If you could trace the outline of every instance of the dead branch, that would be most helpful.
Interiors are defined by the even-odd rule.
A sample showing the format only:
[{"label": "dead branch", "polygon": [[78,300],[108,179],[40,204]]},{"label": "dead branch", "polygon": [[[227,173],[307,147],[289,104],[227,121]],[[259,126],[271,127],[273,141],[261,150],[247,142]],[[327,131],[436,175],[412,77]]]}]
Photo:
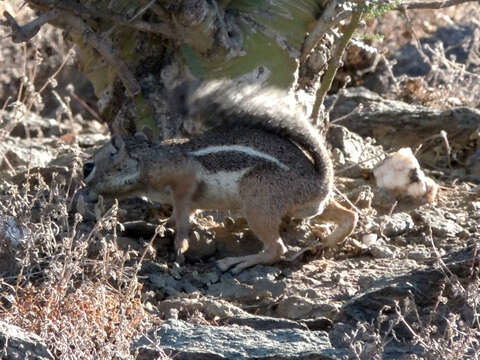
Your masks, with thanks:
[{"label": "dead branch", "polygon": [[[317,90],[315,102],[312,109],[311,118],[318,125],[320,112],[324,109],[324,100],[327,93],[330,88],[338,69],[341,65],[343,54],[352,36],[360,21],[363,14],[363,1],[357,8],[357,9],[353,14],[351,19],[337,45],[328,64],[327,70],[324,75],[319,89]],[[325,128],[326,130],[329,124],[325,123]]]},{"label": "dead branch", "polygon": [[116,53],[112,47],[102,39],[93,31],[89,28],[81,18],[74,16],[67,12],[61,10],[59,18],[57,21],[66,28],[73,28],[74,30],[82,35],[83,40],[100,53],[100,54],[110,65],[116,69],[116,72],[126,89],[128,94],[132,97],[140,93],[141,89],[139,84],[132,73],[131,73],[126,64]]},{"label": "dead branch", "polygon": [[13,42],[18,43],[22,43],[27,41],[34,37],[38,32],[43,25],[55,19],[58,15],[57,11],[54,10],[44,13],[37,18],[30,22],[22,26],[18,24],[14,17],[7,11],[3,13],[6,19],[6,21],[2,24],[10,27],[12,32],[11,32],[10,36]]},{"label": "dead branch", "polygon": [[[322,13],[321,17],[317,21],[314,28],[304,41],[301,52],[300,63],[304,63],[313,49],[314,49],[329,30],[339,25],[341,21],[352,15],[353,11],[349,10],[345,10],[338,13],[335,12],[337,4],[337,0],[331,0],[328,5]],[[407,2],[391,10],[402,11],[413,9],[439,9],[458,5],[470,2],[475,2],[478,0],[447,0],[445,1]]]},{"label": "dead branch", "polygon": [[[174,36],[170,28],[167,24],[159,23],[152,23],[134,19],[137,15],[132,19],[126,17],[122,15],[103,11],[99,9],[74,2],[62,0],[58,1],[57,0],[53,6],[50,0],[28,0],[27,2],[33,6],[44,10],[54,8],[59,10],[63,10],[64,12],[88,18],[100,18],[106,20],[108,20],[120,25],[130,27],[140,31],[153,33],[163,35],[170,38]],[[143,8],[140,12],[148,10]]]},{"label": "dead branch", "polygon": [[346,18],[352,14],[348,11],[344,11],[336,15],[337,0],[331,0],[316,23],[314,28],[311,32],[306,38],[302,46],[301,52],[300,63],[304,63],[310,54],[312,50],[316,47],[323,37],[328,31],[337,25],[342,20]]}]

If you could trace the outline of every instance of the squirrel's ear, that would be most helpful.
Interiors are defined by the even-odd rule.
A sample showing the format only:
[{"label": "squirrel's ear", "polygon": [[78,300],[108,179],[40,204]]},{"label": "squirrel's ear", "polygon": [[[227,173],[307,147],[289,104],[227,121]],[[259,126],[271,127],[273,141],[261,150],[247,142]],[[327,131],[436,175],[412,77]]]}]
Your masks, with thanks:
[{"label": "squirrel's ear", "polygon": [[153,132],[151,128],[147,126],[143,126],[140,132],[135,133],[135,137],[142,140],[153,141]]},{"label": "squirrel's ear", "polygon": [[124,150],[125,148],[125,143],[123,139],[120,135],[113,135],[111,139],[111,143],[116,152],[120,152]]}]

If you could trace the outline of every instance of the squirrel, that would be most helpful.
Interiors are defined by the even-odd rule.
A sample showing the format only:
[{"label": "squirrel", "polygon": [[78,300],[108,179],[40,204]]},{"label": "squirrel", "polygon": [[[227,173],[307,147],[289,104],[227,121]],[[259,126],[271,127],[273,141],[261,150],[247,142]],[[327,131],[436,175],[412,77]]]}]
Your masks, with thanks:
[{"label": "squirrel", "polygon": [[223,272],[233,267],[232,272],[237,273],[256,264],[271,264],[280,260],[287,250],[279,234],[279,227],[283,217],[304,218],[315,218],[336,223],[336,228],[325,240],[326,246],[335,247],[354,231],[358,218],[357,214],[337,203],[331,195],[333,184],[333,165],[322,138],[301,111],[286,102],[284,93],[274,88],[262,88],[252,85],[237,85],[230,81],[218,80],[204,83],[193,81],[181,85],[172,91],[169,102],[173,112],[186,118],[185,124],[200,124],[194,132],[202,132],[190,139],[152,142],[142,131],[130,137],[116,135],[84,164],[85,199],[93,202],[99,195],[117,197],[140,195],[155,201],[173,204],[173,218],[176,224],[175,245],[176,255],[181,258],[188,248],[189,216],[198,209],[232,210],[246,219],[250,228],[263,244],[263,250],[256,254],[221,259],[216,263]]}]

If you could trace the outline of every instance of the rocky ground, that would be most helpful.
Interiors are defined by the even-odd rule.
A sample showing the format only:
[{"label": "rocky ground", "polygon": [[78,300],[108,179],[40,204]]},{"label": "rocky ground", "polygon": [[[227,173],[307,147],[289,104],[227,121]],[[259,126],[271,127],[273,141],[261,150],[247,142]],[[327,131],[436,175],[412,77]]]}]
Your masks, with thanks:
[{"label": "rocky ground", "polygon": [[[392,79],[388,69],[380,67],[365,79],[362,87],[351,87],[327,98],[332,123],[327,136],[337,171],[336,199],[357,210],[361,218],[355,233],[336,251],[325,251],[317,246],[323,235],[331,229],[292,221],[284,225],[281,232],[289,251],[284,261],[271,266],[258,265],[237,275],[221,272],[213,263],[224,256],[254,253],[262,247],[242,221],[214,212],[197,214],[191,234],[191,245],[185,265],[176,264],[172,250],[174,230],[165,223],[172,209],[137,198],[79,209],[74,202],[75,191],[82,185],[81,162],[109,137],[104,125],[64,111],[55,118],[36,115],[27,108],[7,107],[0,111],[0,276],[0,351],[5,359],[27,358],[34,359],[74,358],[199,359],[478,359],[480,351],[479,307],[480,295],[480,106],[466,90],[447,97],[448,102],[433,101],[432,95],[452,68],[422,67],[423,74],[413,74],[401,69],[403,57],[413,58],[414,49],[406,47],[391,55],[399,64]],[[371,171],[388,154],[405,146],[413,148],[426,174],[440,186],[435,202],[425,203],[393,195],[377,187]],[[478,70],[478,21],[439,29],[421,42],[433,44],[435,40],[452,39],[461,31],[466,56],[455,58],[473,74]],[[470,92],[480,88],[479,78],[473,78]],[[452,50],[452,44],[445,43],[443,47]],[[398,85],[404,92],[395,92]]]}]

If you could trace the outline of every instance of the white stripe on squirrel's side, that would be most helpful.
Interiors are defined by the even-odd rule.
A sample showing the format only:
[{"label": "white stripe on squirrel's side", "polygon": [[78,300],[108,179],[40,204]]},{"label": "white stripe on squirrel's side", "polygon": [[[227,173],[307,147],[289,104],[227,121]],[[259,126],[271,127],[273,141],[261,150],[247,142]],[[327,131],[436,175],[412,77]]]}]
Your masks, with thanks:
[{"label": "white stripe on squirrel's side", "polygon": [[289,170],[289,167],[284,164],[274,157],[270,155],[247,146],[239,145],[222,145],[220,146],[209,146],[203,149],[197,150],[190,153],[191,155],[198,156],[208,155],[213,153],[224,152],[240,152],[248,155],[249,156],[260,158],[272,162],[284,170]]}]

